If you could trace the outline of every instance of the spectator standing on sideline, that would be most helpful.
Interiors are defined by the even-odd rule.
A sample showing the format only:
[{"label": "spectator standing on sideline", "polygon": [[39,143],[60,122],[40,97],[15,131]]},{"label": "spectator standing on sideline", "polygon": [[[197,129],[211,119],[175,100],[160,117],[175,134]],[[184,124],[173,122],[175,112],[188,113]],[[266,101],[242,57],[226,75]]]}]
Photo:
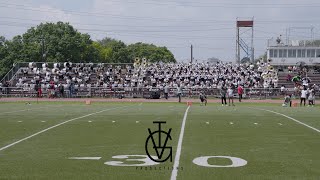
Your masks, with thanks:
[{"label": "spectator standing on sideline", "polygon": [[60,97],[63,98],[64,96],[64,87],[61,83],[59,86]]},{"label": "spectator standing on sideline", "polygon": [[35,90],[37,93],[37,97],[40,98],[42,97],[42,92],[41,83],[38,81],[36,81]]},{"label": "spectator standing on sideline", "polygon": [[302,106],[302,102],[304,102],[304,107],[306,103],[307,94],[307,90],[305,86],[301,91],[300,104],[300,106]]},{"label": "spectator standing on sideline", "polygon": [[221,99],[222,105],[222,106],[227,105],[226,100],[226,96],[227,90],[225,86],[226,85],[223,85],[220,90]]},{"label": "spectator standing on sideline", "polygon": [[69,87],[69,96],[71,99],[74,93],[74,83],[71,83]]},{"label": "spectator standing on sideline", "polygon": [[232,102],[232,106],[236,106],[234,105],[233,96],[233,91],[234,91],[232,86],[229,86],[228,90],[227,91],[228,98],[229,106],[231,106],[231,102]]},{"label": "spectator standing on sideline", "polygon": [[180,84],[179,84],[177,88],[177,94],[179,99],[179,103],[181,103],[181,98],[182,92]]},{"label": "spectator standing on sideline", "polygon": [[239,101],[240,102],[241,102],[243,93],[243,87],[240,85],[239,84],[237,91],[238,91]]},{"label": "spectator standing on sideline", "polygon": [[207,98],[205,94],[206,93],[200,92],[199,99],[200,97],[201,104],[200,105],[202,106],[204,102],[205,107],[207,104]]},{"label": "spectator standing on sideline", "polygon": [[168,99],[169,89],[169,87],[167,83],[164,88],[164,91],[165,99]]},{"label": "spectator standing on sideline", "polygon": [[281,95],[285,95],[286,91],[286,89],[284,85],[282,85],[280,89],[281,93]]},{"label": "spectator standing on sideline", "polygon": [[7,96],[9,93],[9,83],[10,82],[6,81],[3,86],[4,88],[4,92]]}]

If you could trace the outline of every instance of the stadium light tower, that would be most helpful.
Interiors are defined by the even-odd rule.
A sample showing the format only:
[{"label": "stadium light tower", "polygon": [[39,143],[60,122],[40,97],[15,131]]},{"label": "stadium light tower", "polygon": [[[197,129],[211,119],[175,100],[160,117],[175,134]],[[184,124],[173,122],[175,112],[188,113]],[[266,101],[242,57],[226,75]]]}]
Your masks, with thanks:
[{"label": "stadium light tower", "polygon": [[[251,62],[255,61],[254,60],[254,48],[253,44],[254,32],[254,18],[253,18],[249,20],[241,20],[238,18],[237,17],[236,28],[237,29],[236,36],[236,62],[239,63],[241,62],[241,52],[245,53],[245,55],[244,57],[250,58]],[[246,37],[244,34],[248,33],[249,31],[250,37]]]}]

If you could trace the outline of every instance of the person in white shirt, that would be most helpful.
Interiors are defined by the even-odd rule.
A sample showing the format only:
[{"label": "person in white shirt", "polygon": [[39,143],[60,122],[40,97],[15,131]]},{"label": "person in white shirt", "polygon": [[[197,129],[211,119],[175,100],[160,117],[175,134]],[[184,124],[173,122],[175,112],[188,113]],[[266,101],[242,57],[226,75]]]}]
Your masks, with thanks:
[{"label": "person in white shirt", "polygon": [[164,91],[165,99],[168,99],[169,89],[169,87],[167,83],[164,88]]},{"label": "person in white shirt", "polygon": [[307,91],[309,104],[308,106],[312,106],[312,108],[315,104],[315,90],[313,88],[309,89],[309,87]]},{"label": "person in white shirt", "polygon": [[280,89],[281,93],[281,95],[284,95],[286,93],[285,86],[283,84]]},{"label": "person in white shirt", "polygon": [[313,108],[314,104],[314,98],[315,100],[313,91],[310,91],[308,98],[309,104],[308,106],[312,106]]},{"label": "person in white shirt", "polygon": [[303,90],[301,90],[300,104],[300,106],[302,106],[302,102],[304,102],[304,107],[306,103],[307,92],[307,88],[306,90],[305,86]]},{"label": "person in white shirt", "polygon": [[232,106],[236,106],[234,105],[233,96],[233,87],[231,86],[230,85],[227,91],[228,100],[229,102],[229,107],[231,104],[232,101]]}]

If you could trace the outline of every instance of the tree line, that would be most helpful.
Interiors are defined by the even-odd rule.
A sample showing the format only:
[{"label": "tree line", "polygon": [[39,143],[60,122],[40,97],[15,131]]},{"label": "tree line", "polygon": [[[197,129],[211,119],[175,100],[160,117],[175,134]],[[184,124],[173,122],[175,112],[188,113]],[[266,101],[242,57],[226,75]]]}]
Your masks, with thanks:
[{"label": "tree line", "polygon": [[24,34],[16,36],[9,40],[2,36],[0,36],[0,78],[2,78],[12,67],[14,63],[21,62],[65,62],[67,61],[77,63],[81,62],[104,63],[133,63],[136,57],[142,58],[146,58],[151,62],[156,62],[160,61],[165,62],[176,62],[173,54],[165,47],[159,47],[152,44],[148,44],[140,42],[128,45],[121,41],[108,37],[96,41],[92,40],[89,34],[81,33],[68,23],[60,22],[55,23],[42,23],[35,27],[31,27]]}]

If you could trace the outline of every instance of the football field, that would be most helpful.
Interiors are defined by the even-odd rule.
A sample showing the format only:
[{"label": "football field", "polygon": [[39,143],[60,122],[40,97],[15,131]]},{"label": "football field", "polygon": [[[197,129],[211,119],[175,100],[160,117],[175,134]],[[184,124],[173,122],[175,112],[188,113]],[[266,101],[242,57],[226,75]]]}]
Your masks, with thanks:
[{"label": "football field", "polygon": [[[34,180],[41,179],[64,180],[78,179],[91,180],[123,180],[127,179],[180,180],[208,179],[227,180],[239,179],[248,180],[258,180],[262,179],[279,180],[290,179],[303,180],[320,179],[320,107],[303,107],[287,108],[277,104],[243,103],[228,107],[213,102],[207,106],[201,106],[196,103],[189,107],[184,103],[112,103],[98,102],[88,105],[78,102],[42,102],[28,105],[23,102],[0,102],[0,179],[26,179]],[[157,160],[157,150],[164,152],[162,158],[170,156],[170,147],[172,147],[172,160],[168,159],[164,162],[155,162],[148,157],[148,153]],[[167,133],[154,134],[154,141],[146,141],[151,133],[159,130],[158,125],[154,121],[167,122],[161,125],[161,129]],[[154,147],[161,138],[159,147]]]}]

